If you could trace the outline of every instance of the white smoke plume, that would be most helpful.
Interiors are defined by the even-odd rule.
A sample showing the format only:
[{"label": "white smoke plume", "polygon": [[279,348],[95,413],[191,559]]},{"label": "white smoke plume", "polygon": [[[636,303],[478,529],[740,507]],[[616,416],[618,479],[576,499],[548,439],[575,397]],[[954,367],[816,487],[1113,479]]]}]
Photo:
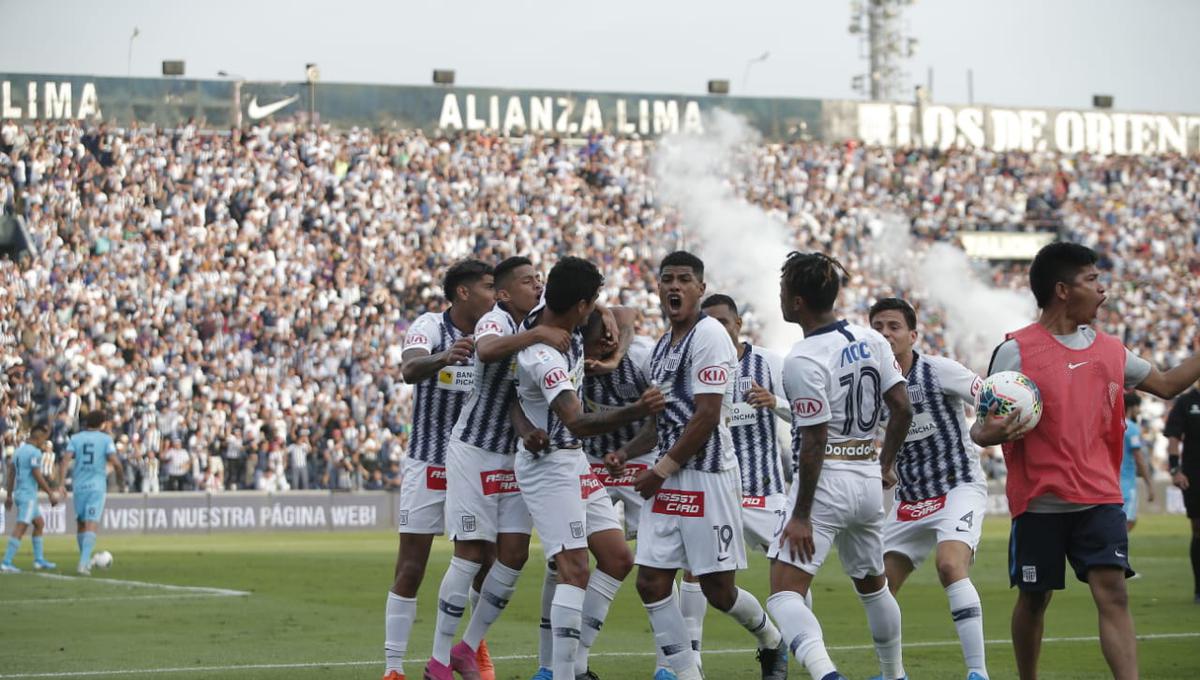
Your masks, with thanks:
[{"label": "white smoke plume", "polygon": [[780,267],[792,249],[790,231],[786,223],[738,196],[730,178],[736,175],[746,161],[740,152],[759,141],[758,134],[739,117],[722,110],[715,110],[706,118],[704,135],[671,135],[662,140],[652,159],[652,170],[657,180],[661,200],[679,210],[686,240],[680,245],[705,260],[708,292],[729,294],[745,311],[745,324],[757,326],[764,345],[784,352],[802,336],[799,328],[784,322],[779,307],[779,285]]},{"label": "white smoke plume", "polygon": [[951,244],[939,242],[926,247],[913,243],[907,222],[901,216],[887,215],[874,224],[872,247],[877,273],[890,283],[907,290],[922,305],[918,312],[919,321],[926,321],[934,314],[940,315],[946,343],[964,364],[980,373],[986,371],[992,350],[1002,341],[1005,333],[1019,329],[1036,319],[1036,306],[1031,294],[994,287],[981,278],[966,253]]},{"label": "white smoke plume", "polygon": [[[778,304],[780,266],[796,242],[786,222],[741,198],[731,178],[750,170],[747,150],[760,142],[758,134],[738,116],[718,109],[706,117],[704,135],[671,135],[661,141],[652,159],[652,171],[657,181],[661,201],[679,210],[685,242],[678,245],[696,253],[705,261],[708,291],[728,293],[743,307],[746,324],[757,329],[764,345],[783,352],[802,336],[798,327],[784,322]],[[939,316],[947,344],[958,358],[977,372],[985,371],[992,351],[1006,333],[1032,322],[1036,312],[1031,295],[993,287],[977,274],[968,256],[959,248],[942,242],[929,246],[913,241],[907,221],[899,215],[882,215],[871,223],[872,237],[858,265],[873,270],[881,290],[843,291],[843,304],[864,293],[871,300],[901,289],[919,306],[919,321],[926,322]],[[854,321],[866,325],[868,319],[855,317]]]}]

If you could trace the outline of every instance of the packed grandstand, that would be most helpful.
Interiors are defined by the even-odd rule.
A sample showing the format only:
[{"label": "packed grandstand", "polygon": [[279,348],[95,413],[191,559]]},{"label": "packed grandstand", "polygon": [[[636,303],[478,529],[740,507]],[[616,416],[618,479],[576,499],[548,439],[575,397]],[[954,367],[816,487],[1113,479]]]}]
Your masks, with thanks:
[{"label": "packed grandstand", "polygon": [[[499,136],[484,131],[447,134],[261,125],[238,131],[119,128],[109,124],[5,121],[0,128],[0,200],[6,213],[23,216],[33,247],[15,259],[0,260],[0,445],[14,448],[20,418],[49,417],[56,446],[62,449],[79,413],[101,404],[114,412],[113,431],[137,489],[176,476],[179,488],[261,488],[267,468],[277,487],[388,488],[396,484],[407,441],[412,390],[400,377],[400,346],[407,325],[423,312],[442,307],[441,274],[450,263],[468,256],[494,261],[520,253],[545,266],[570,253],[599,263],[606,278],[602,298],[641,311],[641,329],[655,336],[662,330],[655,289],[655,263],[682,239],[682,216],[660,200],[651,163],[656,141],[606,135],[567,141],[551,136]],[[1177,364],[1195,344],[1200,278],[1200,169],[1194,156],[1134,156],[882,148],[850,143],[759,141],[739,150],[747,161],[729,179],[738,197],[787,223],[798,250],[821,249],[843,260],[853,273],[850,314],[864,315],[873,297],[893,293],[921,299],[870,265],[872,226],[883,215],[898,215],[909,225],[917,251],[939,241],[954,243],[959,231],[1053,231],[1098,250],[1102,266],[1120,286],[1100,321],[1134,351],[1160,364]],[[935,301],[922,305],[922,345],[953,357]],[[1022,289],[1025,268],[999,262],[980,265],[996,287]],[[775,305],[775,300],[746,300],[750,306]]]}]

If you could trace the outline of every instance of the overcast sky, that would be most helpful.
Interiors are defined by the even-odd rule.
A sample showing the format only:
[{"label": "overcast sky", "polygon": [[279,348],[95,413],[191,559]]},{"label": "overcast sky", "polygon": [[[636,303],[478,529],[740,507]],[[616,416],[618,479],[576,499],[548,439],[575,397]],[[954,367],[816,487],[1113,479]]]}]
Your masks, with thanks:
[{"label": "overcast sky", "polygon": [[[601,1],[363,0],[215,0],[184,2],[173,0],[0,0],[0,72],[158,76],[162,59],[184,59],[189,77],[214,78],[221,69],[255,80],[302,80],[305,62],[318,62],[324,81],[427,84],[433,68],[456,68],[459,85],[700,94],[709,78],[729,78],[735,95],[852,98],[851,77],[866,70],[857,38],[849,34],[850,0],[605,0]],[[924,82],[933,67],[933,100],[944,103],[967,102],[966,69],[973,68],[975,103],[1090,108],[1092,93],[1113,94],[1117,109],[1200,112],[1196,70],[1200,65],[1200,0],[919,0],[905,12],[910,35],[920,41],[919,53],[907,62],[912,84]],[[767,51],[770,58],[751,67],[748,82],[743,81],[747,61]],[[139,28],[128,63],[129,38]]]}]

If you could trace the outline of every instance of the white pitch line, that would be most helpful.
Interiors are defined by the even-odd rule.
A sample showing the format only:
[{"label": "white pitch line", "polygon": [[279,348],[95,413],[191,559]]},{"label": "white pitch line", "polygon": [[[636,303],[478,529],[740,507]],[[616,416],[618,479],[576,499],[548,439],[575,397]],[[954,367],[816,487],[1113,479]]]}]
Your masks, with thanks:
[{"label": "white pitch line", "polygon": [[130,587],[148,588],[171,591],[207,594],[211,596],[237,597],[250,595],[250,592],[237,590],[198,586],[187,586],[94,577],[74,576],[36,572],[31,575],[49,579],[112,584]]},{"label": "white pitch line", "polygon": [[[207,666],[89,671],[78,671],[18,674],[0,674],[0,680],[30,680],[38,678],[59,678],[166,674],[212,672],[227,672],[253,670],[278,670],[383,665],[383,659],[372,660],[267,664],[250,664],[219,666]],[[1200,638],[1200,632],[1181,632],[1137,635],[1137,640],[1150,640],[1192,638]],[[960,640],[951,640],[904,643],[905,648],[956,647],[960,645]],[[590,657],[655,657],[655,652],[595,652]],[[1099,642],[1099,638],[1094,636],[1044,638],[1043,643]],[[703,650],[702,655],[716,655],[752,653],[755,649],[718,649],[714,650]],[[874,645],[828,646],[829,651],[861,651],[874,650]],[[538,659],[536,654],[493,656],[493,660],[501,661]],[[1012,641],[1005,639],[985,640],[988,645],[1010,645]]]},{"label": "white pitch line", "polygon": [[15,600],[0,600],[0,605],[25,605],[48,604],[71,604],[107,601],[156,600],[165,600],[196,599],[220,597],[226,597],[222,595],[217,595],[210,593],[179,593],[177,594],[109,596],[97,597],[29,599]]}]

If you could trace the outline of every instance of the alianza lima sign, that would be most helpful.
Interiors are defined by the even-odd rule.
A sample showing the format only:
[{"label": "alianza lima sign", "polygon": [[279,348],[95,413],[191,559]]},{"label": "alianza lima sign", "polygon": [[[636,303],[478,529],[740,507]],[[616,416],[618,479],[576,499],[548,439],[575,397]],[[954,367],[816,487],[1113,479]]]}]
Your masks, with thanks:
[{"label": "alianza lima sign", "polygon": [[0,73],[0,118],[21,121],[94,121],[175,127],[194,121],[207,128],[225,128],[314,117],[338,127],[363,126],[378,129],[421,129],[428,133],[489,131],[512,135],[529,132],[567,137],[584,137],[597,133],[651,137],[675,133],[704,133],[708,112],[719,108],[741,116],[768,141],[813,140],[832,142],[860,140],[866,144],[897,147],[980,148],[998,151],[1130,154],[1200,153],[1200,116],[1175,113],[1120,112],[1101,110],[967,106],[771,97],[756,98],[697,95],[337,83],[271,82]]}]

